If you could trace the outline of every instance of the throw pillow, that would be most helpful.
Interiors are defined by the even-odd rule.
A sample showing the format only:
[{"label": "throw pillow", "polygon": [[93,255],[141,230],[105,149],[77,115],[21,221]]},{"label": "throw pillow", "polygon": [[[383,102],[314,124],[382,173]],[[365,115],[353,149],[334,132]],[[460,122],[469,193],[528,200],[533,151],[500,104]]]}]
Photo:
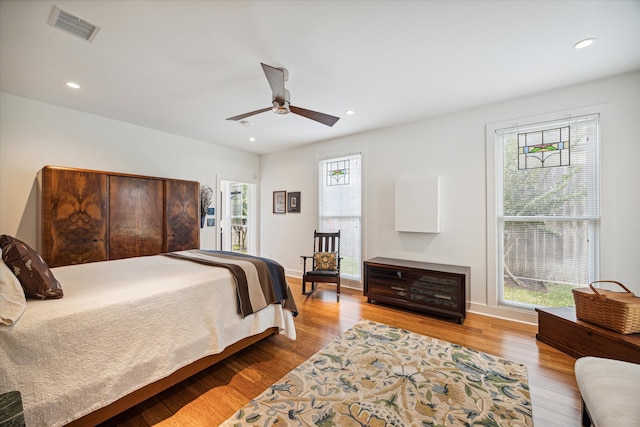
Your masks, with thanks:
[{"label": "throw pillow", "polygon": [[4,261],[10,268],[21,284],[25,294],[28,298],[41,299],[55,299],[63,297],[63,292],[59,282],[55,278],[46,263],[39,254],[25,243],[15,238],[3,234],[0,238],[0,244],[2,248],[2,257]]},{"label": "throw pillow", "polygon": [[337,261],[336,252],[320,252],[315,254],[315,269],[320,270],[337,270]]},{"label": "throw pillow", "polygon": [[17,322],[24,312],[26,307],[26,300],[24,292],[19,281],[1,258],[0,260],[0,325],[11,326]]}]

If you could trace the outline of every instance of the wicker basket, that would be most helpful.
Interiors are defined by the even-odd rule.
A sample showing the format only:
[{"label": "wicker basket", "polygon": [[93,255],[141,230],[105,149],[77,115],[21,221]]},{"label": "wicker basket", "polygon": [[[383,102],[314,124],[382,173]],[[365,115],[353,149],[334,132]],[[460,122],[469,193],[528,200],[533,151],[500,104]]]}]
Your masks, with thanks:
[{"label": "wicker basket", "polygon": [[[589,288],[578,288],[572,290],[576,308],[576,317],[581,320],[601,326],[615,331],[624,334],[640,333],[640,297],[636,297],[632,292],[620,282],[608,280],[590,282]],[[623,288],[627,292],[618,292],[607,290],[594,288],[593,283],[604,283],[602,282],[614,283]]]}]

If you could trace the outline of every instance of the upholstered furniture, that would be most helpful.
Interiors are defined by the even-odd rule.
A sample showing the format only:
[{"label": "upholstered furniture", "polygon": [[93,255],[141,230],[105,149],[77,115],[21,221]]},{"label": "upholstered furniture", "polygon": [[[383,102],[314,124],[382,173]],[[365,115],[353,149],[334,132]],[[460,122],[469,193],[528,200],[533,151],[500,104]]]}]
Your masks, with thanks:
[{"label": "upholstered furniture", "polygon": [[[314,234],[313,256],[301,256],[303,263],[302,294],[308,295],[314,292],[317,288],[317,283],[335,283],[337,287],[337,299],[339,302],[340,290],[340,231],[334,232],[319,232],[316,230]],[[307,260],[312,259],[312,266],[311,270],[307,271]],[[311,291],[306,292],[306,282],[312,282]]]},{"label": "upholstered furniture", "polygon": [[577,359],[575,363],[575,375],[582,398],[583,407],[582,420],[582,426],[609,427],[640,427],[640,364],[611,359],[587,356]]},{"label": "upholstered furniture", "polygon": [[265,278],[275,285],[277,276],[283,278],[277,282],[286,286],[283,267],[274,263],[264,268],[256,269],[257,260],[244,256],[228,262],[244,271],[247,288],[240,287],[230,269],[213,266],[206,262],[207,255],[196,251],[181,251],[173,255],[192,255],[193,261],[160,255],[79,264],[52,268],[52,272],[64,287],[64,298],[51,300],[26,299],[27,307],[19,318],[12,317],[10,327],[0,325],[0,394],[16,390],[21,392],[26,426],[96,425],[257,341],[279,331],[291,339],[295,337],[294,312],[286,309],[287,301],[269,305],[249,315],[244,302],[240,314],[240,302],[249,298],[252,310],[259,308],[253,304],[267,303],[273,295],[290,294],[290,290],[252,281]]}]

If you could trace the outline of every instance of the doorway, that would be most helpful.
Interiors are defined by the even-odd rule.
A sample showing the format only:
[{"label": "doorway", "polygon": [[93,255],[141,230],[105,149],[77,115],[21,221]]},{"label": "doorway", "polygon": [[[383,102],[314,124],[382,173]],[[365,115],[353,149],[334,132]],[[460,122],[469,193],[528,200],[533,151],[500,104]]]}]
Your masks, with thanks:
[{"label": "doorway", "polygon": [[221,181],[220,208],[220,249],[222,250],[252,255],[256,255],[256,211],[255,206],[256,188],[255,184],[232,181]]}]

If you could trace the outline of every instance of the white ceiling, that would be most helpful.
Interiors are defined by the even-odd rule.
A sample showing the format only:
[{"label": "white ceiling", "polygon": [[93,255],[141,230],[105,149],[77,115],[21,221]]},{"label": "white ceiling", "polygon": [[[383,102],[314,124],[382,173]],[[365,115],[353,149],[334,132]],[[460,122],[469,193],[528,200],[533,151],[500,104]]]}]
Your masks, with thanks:
[{"label": "white ceiling", "polygon": [[[183,1],[0,1],[0,91],[200,140],[256,153],[265,153],[422,119],[485,104],[640,69],[640,0],[626,1]],[[270,106],[272,93],[259,63],[288,68],[291,104],[341,117],[332,128],[292,114],[282,116],[267,112],[249,118],[251,128],[225,118]],[[91,43],[46,24],[54,5],[102,28]],[[596,39],[591,48],[574,50],[572,44],[589,36]],[[79,91],[65,87],[67,80],[81,84]],[[346,109],[355,109],[356,115],[345,116]]]}]

